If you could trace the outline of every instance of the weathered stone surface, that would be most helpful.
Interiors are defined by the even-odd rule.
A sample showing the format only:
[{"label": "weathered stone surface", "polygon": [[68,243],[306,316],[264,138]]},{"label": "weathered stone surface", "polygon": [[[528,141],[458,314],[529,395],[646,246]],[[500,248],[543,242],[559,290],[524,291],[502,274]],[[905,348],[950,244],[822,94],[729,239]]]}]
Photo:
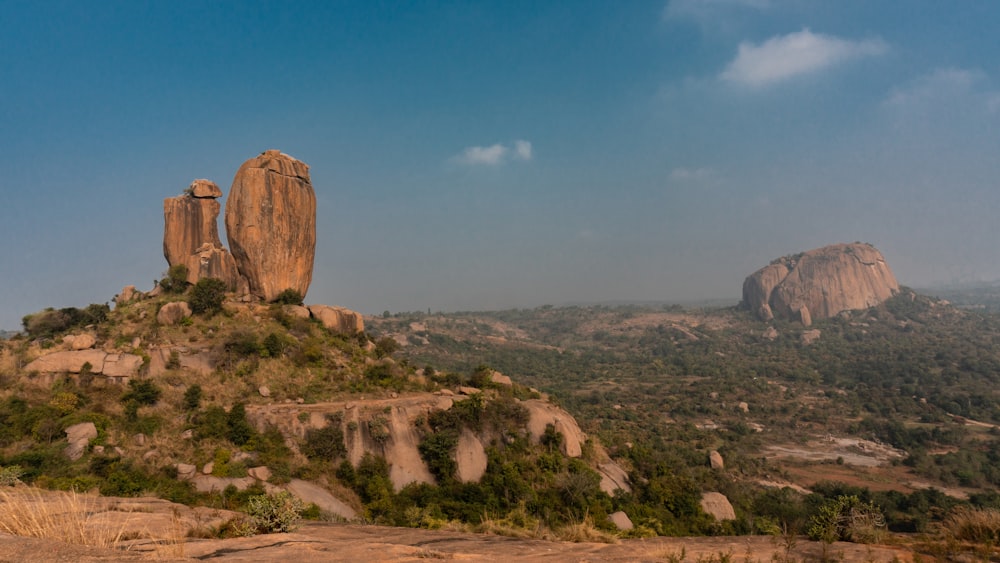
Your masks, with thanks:
[{"label": "weathered stone surface", "polygon": [[245,162],[236,173],[226,205],[225,220],[228,241],[240,274],[247,280],[252,294],[266,301],[273,301],[283,290],[292,289],[306,296],[311,282],[316,240],[316,199],[309,175],[309,166],[277,150],[269,150]]},{"label": "weathered stone surface", "polygon": [[285,313],[293,317],[305,319],[310,319],[311,314],[308,308],[300,305],[287,305],[283,307]]},{"label": "weathered stone surface", "polygon": [[628,481],[628,475],[620,465],[609,459],[608,461],[599,464],[597,470],[601,477],[600,487],[602,491],[610,495],[615,495],[616,491],[620,490],[627,493],[631,491],[631,487]]},{"label": "weathered stone surface", "polygon": [[239,287],[239,275],[235,261],[230,253],[224,249],[218,234],[217,219],[222,206],[214,199],[223,195],[218,186],[207,180],[195,180],[184,195],[164,199],[164,255],[170,266],[183,265],[188,269],[187,281],[193,284],[204,278],[214,278],[222,280],[231,290]]},{"label": "weathered stone surface", "polygon": [[260,481],[266,481],[270,479],[272,474],[271,470],[265,466],[259,466],[257,467],[249,468],[248,471],[249,476]]},{"label": "weathered stone surface", "polygon": [[270,397],[271,393],[269,387],[265,385],[263,385],[259,387],[258,391],[260,395],[260,396],[265,398]]},{"label": "weathered stone surface", "polygon": [[221,197],[223,195],[221,190],[218,185],[211,181],[206,179],[197,179],[192,182],[187,191],[195,198],[209,198],[213,199]]},{"label": "weathered stone surface", "polygon": [[322,510],[336,515],[348,520],[353,520],[357,518],[357,514],[355,510],[339,499],[333,496],[330,492],[316,484],[298,479],[292,479],[285,487],[286,490],[307,503],[314,503]]},{"label": "weathered stone surface", "polygon": [[843,311],[869,308],[879,304],[900,290],[898,282],[880,252],[871,245],[860,243],[832,245],[779,259],[746,278],[743,285],[743,306],[751,310],[763,321],[776,317],[799,321],[808,326],[814,320],[832,317]]},{"label": "weathered stone surface", "polygon": [[90,440],[95,439],[98,435],[96,427],[93,422],[83,422],[68,427],[65,431],[67,438],[68,444],[63,453],[71,460],[76,461],[82,457]]},{"label": "weathered stone surface", "polygon": [[318,320],[328,329],[332,332],[343,334],[356,334],[364,331],[364,322],[361,314],[343,307],[323,305],[308,305],[308,310],[312,316]]},{"label": "weathered stone surface", "polygon": [[116,296],[115,301],[116,305],[122,305],[131,301],[141,296],[141,293],[137,291],[134,285],[129,285],[123,287],[119,294]]},{"label": "weathered stone surface", "polygon": [[31,362],[23,369],[27,372],[61,373],[65,372],[76,373],[80,372],[84,364],[90,363],[92,373],[102,373],[104,366],[104,362],[107,354],[100,350],[83,350],[79,351],[62,351],[42,356]]},{"label": "weathered stone surface", "polygon": [[779,333],[775,327],[771,326],[764,331],[762,336],[767,339],[772,341],[779,337]]},{"label": "weathered stone surface", "polygon": [[491,373],[491,382],[502,385],[511,386],[513,385],[512,379],[508,376],[504,375],[496,370]]},{"label": "weathered stone surface", "polygon": [[721,493],[715,492],[704,492],[700,502],[703,511],[720,521],[727,520],[735,520],[736,517],[734,509],[727,497]]},{"label": "weathered stone surface", "polygon": [[723,457],[718,451],[714,450],[710,452],[709,456],[710,468],[720,470],[725,468]]},{"label": "weathered stone surface", "polygon": [[163,325],[173,325],[179,322],[183,319],[191,316],[192,312],[189,306],[186,302],[171,302],[163,305],[157,314],[157,322]]},{"label": "weathered stone surface", "polygon": [[622,511],[618,511],[609,515],[609,518],[614,525],[620,530],[626,531],[627,530],[631,530],[635,527],[633,523],[626,513]]},{"label": "weathered stone surface", "polygon": [[479,438],[467,429],[463,429],[457,445],[455,455],[457,464],[456,477],[460,482],[466,483],[479,481],[485,473],[487,466],[488,459],[483,445]]},{"label": "weathered stone surface", "polygon": [[551,404],[541,400],[534,399],[521,402],[529,411],[528,429],[532,439],[535,443],[539,443],[548,425],[552,424],[556,432],[562,434],[564,438],[562,446],[563,453],[570,457],[580,457],[582,453],[582,444],[586,440],[586,436],[579,427],[574,418],[567,412]]},{"label": "weathered stone surface", "polygon": [[108,354],[105,358],[104,366],[100,373],[108,377],[131,377],[136,375],[142,365],[143,360],[140,356],[132,354]]},{"label": "weathered stone surface", "polygon": [[820,339],[821,335],[821,331],[817,329],[810,329],[802,332],[801,337],[801,342],[805,347]]},{"label": "weathered stone surface", "polygon": [[83,350],[91,348],[95,345],[96,341],[95,336],[85,333],[78,335],[70,335],[63,337],[63,341],[68,345],[71,350]]},{"label": "weathered stone surface", "polygon": [[195,465],[180,463],[175,464],[177,471],[177,478],[180,480],[188,480],[193,478],[197,473],[197,469]]}]

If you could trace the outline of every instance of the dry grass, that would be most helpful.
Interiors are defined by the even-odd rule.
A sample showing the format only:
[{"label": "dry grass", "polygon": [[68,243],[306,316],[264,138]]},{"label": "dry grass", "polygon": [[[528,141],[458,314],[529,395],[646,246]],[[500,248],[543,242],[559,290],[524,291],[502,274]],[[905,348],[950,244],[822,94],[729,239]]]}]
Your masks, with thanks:
[{"label": "dry grass", "polygon": [[43,493],[37,489],[20,488],[10,491],[0,489],[0,530],[13,535],[55,540],[76,544],[106,548],[116,548],[126,535],[128,519],[124,519],[114,526],[92,525],[92,519],[100,511],[96,510],[96,499],[75,493]]},{"label": "dry grass", "polygon": [[1000,545],[1000,510],[987,508],[979,509],[967,507],[958,507],[943,521],[943,529],[947,535],[956,540]]}]

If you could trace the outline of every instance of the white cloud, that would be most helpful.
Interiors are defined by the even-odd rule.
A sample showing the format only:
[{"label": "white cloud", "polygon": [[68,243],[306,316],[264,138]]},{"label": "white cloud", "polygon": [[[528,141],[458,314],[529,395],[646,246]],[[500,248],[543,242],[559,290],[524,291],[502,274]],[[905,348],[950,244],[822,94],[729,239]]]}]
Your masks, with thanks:
[{"label": "white cloud", "polygon": [[523,140],[517,140],[514,144],[514,152],[517,157],[522,160],[532,160],[532,146],[531,142]]},{"label": "white cloud", "polygon": [[[918,78],[906,86],[894,88],[884,103],[891,107],[903,108],[936,104],[959,98],[964,98],[973,93],[979,84],[985,81],[986,76],[982,71],[956,68],[941,68]],[[989,92],[984,95],[987,108],[992,109],[995,103],[997,92]]]},{"label": "white cloud", "polygon": [[453,161],[470,166],[482,165],[495,166],[503,164],[510,159],[529,161],[533,156],[532,145],[530,141],[518,140],[513,143],[513,148],[500,143],[489,146],[473,146],[465,148],[461,153],[452,158]]},{"label": "white cloud", "polygon": [[760,44],[742,42],[739,46],[737,55],[719,76],[724,80],[753,87],[763,87],[795,76],[818,71],[850,60],[885,54],[889,46],[880,39],[868,39],[856,41],[812,32],[806,27],[802,31],[773,37]]}]

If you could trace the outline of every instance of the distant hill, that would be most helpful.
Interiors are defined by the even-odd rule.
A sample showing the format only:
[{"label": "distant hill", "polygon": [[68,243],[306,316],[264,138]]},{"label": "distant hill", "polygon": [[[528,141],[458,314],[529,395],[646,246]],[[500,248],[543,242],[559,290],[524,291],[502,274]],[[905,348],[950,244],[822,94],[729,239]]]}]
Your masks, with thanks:
[{"label": "distant hill", "polygon": [[1000,281],[977,284],[965,284],[918,289],[919,292],[928,295],[933,295],[950,302],[957,307],[982,310],[992,312],[1000,312]]},{"label": "distant hill", "polygon": [[11,338],[19,334],[19,331],[14,331],[0,330],[0,340],[6,340]]}]

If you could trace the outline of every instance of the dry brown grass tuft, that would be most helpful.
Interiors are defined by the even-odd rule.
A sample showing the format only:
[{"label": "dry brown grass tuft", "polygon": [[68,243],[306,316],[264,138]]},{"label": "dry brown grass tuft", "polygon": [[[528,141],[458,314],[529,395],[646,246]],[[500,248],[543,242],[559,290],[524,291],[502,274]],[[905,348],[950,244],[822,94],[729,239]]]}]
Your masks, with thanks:
[{"label": "dry brown grass tuft", "polygon": [[1000,545],[1000,510],[988,508],[981,509],[966,507],[958,507],[943,521],[943,529],[947,535],[956,540]]},{"label": "dry brown grass tuft", "polygon": [[68,493],[43,493],[37,489],[20,488],[10,491],[0,490],[0,530],[13,535],[57,540],[69,543],[106,548],[115,548],[124,537],[128,522],[125,518],[116,525],[92,525],[91,519],[97,512],[94,498],[72,492]]}]

